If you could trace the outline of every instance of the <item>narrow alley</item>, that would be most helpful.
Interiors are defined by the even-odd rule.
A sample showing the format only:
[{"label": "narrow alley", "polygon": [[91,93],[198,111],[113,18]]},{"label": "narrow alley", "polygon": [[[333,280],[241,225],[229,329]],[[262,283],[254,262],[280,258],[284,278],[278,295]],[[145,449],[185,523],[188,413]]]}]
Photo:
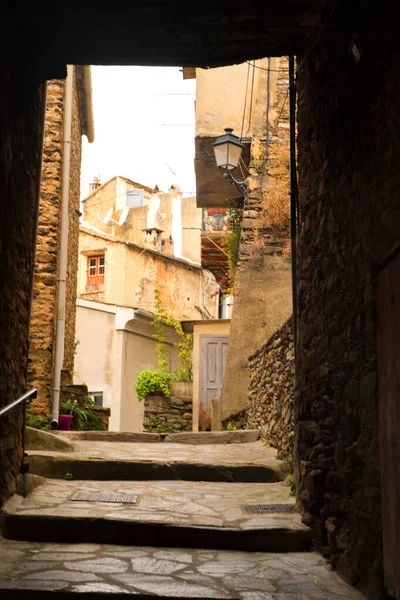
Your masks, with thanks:
[{"label": "narrow alley", "polygon": [[302,524],[289,483],[285,484],[285,465],[276,458],[276,451],[259,439],[259,431],[239,431],[167,434],[114,434],[107,432],[73,432],[56,437],[66,445],[63,451],[50,449],[56,442],[54,434],[40,434],[41,443],[49,449],[29,450],[31,489],[26,497],[14,496],[4,506],[3,531],[5,536],[0,545],[1,568],[0,587],[2,598],[24,598],[28,591],[36,593],[38,598],[56,597],[73,598],[79,592],[86,598],[160,597],[165,598],[218,598],[250,600],[338,600],[348,598],[361,600],[363,596],[343,582],[312,549],[311,529]]},{"label": "narrow alley", "polygon": [[[333,0],[232,0],[117,2],[10,3],[0,10],[4,33],[0,83],[0,600],[135,598],[234,598],[241,600],[400,600],[400,44],[400,3]],[[175,69],[176,86],[163,90],[159,71],[134,79],[104,104],[106,168],[121,149],[116,133],[125,138],[123,157],[103,179],[95,145],[102,137],[93,83],[97,68]],[[195,185],[181,188],[173,156],[184,155],[183,176],[192,168]],[[82,153],[87,142],[95,159],[88,180],[81,179]],[[48,434],[71,420],[75,429],[99,429],[90,433]],[[189,154],[178,131],[191,132]],[[169,179],[160,188],[156,181],[163,168]],[[105,80],[98,96],[104,100],[110,84]],[[160,132],[146,126],[149,111]],[[34,441],[29,427],[39,431]]]}]

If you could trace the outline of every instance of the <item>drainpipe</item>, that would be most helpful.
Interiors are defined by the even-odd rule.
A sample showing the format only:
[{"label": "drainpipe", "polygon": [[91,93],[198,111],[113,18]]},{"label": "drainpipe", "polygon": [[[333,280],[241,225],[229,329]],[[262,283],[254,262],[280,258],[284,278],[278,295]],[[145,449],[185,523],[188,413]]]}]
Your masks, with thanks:
[{"label": "drainpipe", "polygon": [[69,199],[70,171],[71,141],[72,117],[72,105],[73,85],[74,67],[68,64],[65,88],[64,112],[63,151],[62,182],[61,211],[60,240],[59,268],[58,281],[57,314],[53,382],[52,405],[52,428],[55,429],[58,425],[61,381],[61,372],[63,364],[64,355],[65,321],[66,284],[68,255]]},{"label": "drainpipe", "polygon": [[290,221],[291,227],[291,251],[292,273],[292,290],[293,312],[293,329],[294,349],[295,355],[297,350],[297,250],[298,210],[297,162],[296,164],[296,90],[295,73],[294,56],[289,56],[289,78],[290,84],[289,88],[290,104],[290,211],[291,217]]}]

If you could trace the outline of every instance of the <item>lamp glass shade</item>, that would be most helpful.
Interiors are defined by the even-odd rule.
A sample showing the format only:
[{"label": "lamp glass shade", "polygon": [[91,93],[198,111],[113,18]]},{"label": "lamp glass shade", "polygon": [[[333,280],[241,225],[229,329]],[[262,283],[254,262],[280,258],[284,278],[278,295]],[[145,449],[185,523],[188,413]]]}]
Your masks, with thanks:
[{"label": "lamp glass shade", "polygon": [[226,128],[225,133],[216,140],[213,145],[217,167],[223,171],[231,171],[237,167],[243,150],[243,146],[238,137],[232,134],[232,129]]}]

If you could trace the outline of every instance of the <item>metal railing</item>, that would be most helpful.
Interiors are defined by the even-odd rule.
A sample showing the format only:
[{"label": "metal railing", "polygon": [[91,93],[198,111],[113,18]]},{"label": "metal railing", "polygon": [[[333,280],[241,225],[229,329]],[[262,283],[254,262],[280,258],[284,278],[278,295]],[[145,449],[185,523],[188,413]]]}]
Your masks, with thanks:
[{"label": "metal railing", "polygon": [[4,407],[0,409],[0,416],[1,416],[6,413],[13,408],[24,402],[28,405],[31,401],[37,397],[37,390],[38,389],[34,388],[33,389],[27,392],[20,397],[10,403]]},{"label": "metal railing", "polygon": [[23,456],[20,471],[21,475],[28,472],[29,468],[28,464],[24,461],[27,455],[25,451],[25,436],[26,414],[26,405],[30,403],[30,402],[37,397],[37,389],[33,388],[21,396],[4,407],[0,409],[0,417],[7,413],[14,408],[22,404],[23,406],[23,413],[22,436],[22,444]]}]

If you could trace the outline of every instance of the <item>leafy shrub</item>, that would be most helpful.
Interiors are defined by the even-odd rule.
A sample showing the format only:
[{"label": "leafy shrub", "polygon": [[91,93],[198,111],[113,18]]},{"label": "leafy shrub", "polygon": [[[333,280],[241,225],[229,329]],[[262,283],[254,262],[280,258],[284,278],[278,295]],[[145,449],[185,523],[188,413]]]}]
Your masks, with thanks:
[{"label": "leafy shrub", "polygon": [[227,427],[226,426],[227,431],[233,431],[237,430],[237,429],[236,425],[232,422],[228,422]]},{"label": "leafy shrub", "polygon": [[33,428],[43,430],[51,430],[51,415],[46,413],[41,415],[27,412],[26,417],[26,425]]},{"label": "leafy shrub", "polygon": [[148,395],[158,392],[162,393],[164,396],[169,397],[171,396],[173,377],[171,372],[159,369],[156,370],[146,369],[139,374],[136,380],[136,390],[139,401],[143,401]]}]

